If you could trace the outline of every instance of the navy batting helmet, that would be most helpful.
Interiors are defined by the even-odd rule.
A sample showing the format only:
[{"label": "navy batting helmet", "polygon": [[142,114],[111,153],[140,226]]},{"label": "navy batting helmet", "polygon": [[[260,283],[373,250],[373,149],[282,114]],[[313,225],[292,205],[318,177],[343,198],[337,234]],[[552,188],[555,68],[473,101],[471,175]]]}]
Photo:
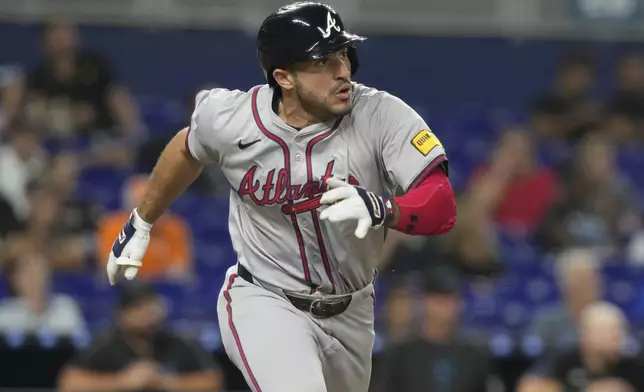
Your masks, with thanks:
[{"label": "navy batting helmet", "polygon": [[352,75],[356,73],[358,68],[358,61],[355,44],[367,38],[346,32],[341,18],[333,8],[325,4],[313,2],[297,2],[282,7],[267,17],[260,27],[257,38],[257,48],[260,61],[269,85],[276,86],[277,84],[272,75],[274,69],[287,67],[297,62],[321,59],[343,49],[348,48],[348,55],[351,65]]}]

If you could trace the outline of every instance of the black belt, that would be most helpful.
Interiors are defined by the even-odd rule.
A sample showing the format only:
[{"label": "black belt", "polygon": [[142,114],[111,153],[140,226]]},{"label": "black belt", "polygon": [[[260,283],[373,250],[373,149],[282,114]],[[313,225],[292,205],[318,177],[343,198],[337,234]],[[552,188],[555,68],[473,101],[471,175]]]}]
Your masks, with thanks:
[{"label": "black belt", "polygon": [[[300,296],[295,294],[284,293],[293,306],[302,311],[308,312],[313,316],[317,318],[329,318],[343,313],[348,307],[352,300],[352,296],[350,295],[336,297],[328,299],[313,299],[309,297]],[[237,274],[243,279],[252,284],[254,284],[254,279],[252,275],[245,267],[238,263],[237,270]]]}]

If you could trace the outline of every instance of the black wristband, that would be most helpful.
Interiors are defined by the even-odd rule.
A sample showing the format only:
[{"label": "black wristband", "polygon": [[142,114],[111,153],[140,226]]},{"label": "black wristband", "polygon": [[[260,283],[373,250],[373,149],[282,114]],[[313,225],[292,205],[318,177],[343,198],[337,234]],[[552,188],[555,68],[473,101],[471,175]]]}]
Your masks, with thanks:
[{"label": "black wristband", "polygon": [[387,216],[385,206],[383,199],[375,194],[364,189],[356,186],[357,193],[363,200],[365,204],[372,219],[372,226],[377,227],[381,225],[384,221]]}]

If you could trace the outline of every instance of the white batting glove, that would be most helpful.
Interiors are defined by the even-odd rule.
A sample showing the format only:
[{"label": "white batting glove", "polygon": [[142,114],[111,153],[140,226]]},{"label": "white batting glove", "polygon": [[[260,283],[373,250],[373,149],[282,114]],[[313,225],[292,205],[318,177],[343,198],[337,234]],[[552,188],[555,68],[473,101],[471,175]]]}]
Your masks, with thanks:
[{"label": "white batting glove", "polygon": [[361,239],[365,237],[370,228],[379,228],[386,220],[388,216],[387,211],[387,204],[391,201],[386,201],[381,197],[360,187],[351,185],[341,180],[334,178],[330,178],[326,183],[329,189],[321,196],[320,204],[331,205],[320,213],[320,219],[336,222],[351,220],[357,220],[357,227],[355,231],[355,236]]},{"label": "white batting glove", "polygon": [[138,214],[137,210],[134,209],[128,221],[124,226],[114,243],[110,253],[107,265],[107,273],[110,284],[114,286],[122,272],[126,279],[131,280],[135,277],[139,269],[142,265],[142,261],[150,241],[150,231],[153,225],[144,221]]}]

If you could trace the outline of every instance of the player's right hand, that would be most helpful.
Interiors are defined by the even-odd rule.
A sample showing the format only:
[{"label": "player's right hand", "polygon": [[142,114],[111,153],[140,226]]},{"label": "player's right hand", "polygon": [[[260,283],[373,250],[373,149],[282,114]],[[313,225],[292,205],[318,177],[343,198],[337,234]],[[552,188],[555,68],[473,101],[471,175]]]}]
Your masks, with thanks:
[{"label": "player's right hand", "polygon": [[122,274],[128,280],[133,280],[142,264],[142,260],[149,244],[150,236],[150,231],[153,225],[144,221],[139,215],[135,208],[127,222],[119,234],[112,247],[107,265],[107,273],[110,284],[114,285]]}]

